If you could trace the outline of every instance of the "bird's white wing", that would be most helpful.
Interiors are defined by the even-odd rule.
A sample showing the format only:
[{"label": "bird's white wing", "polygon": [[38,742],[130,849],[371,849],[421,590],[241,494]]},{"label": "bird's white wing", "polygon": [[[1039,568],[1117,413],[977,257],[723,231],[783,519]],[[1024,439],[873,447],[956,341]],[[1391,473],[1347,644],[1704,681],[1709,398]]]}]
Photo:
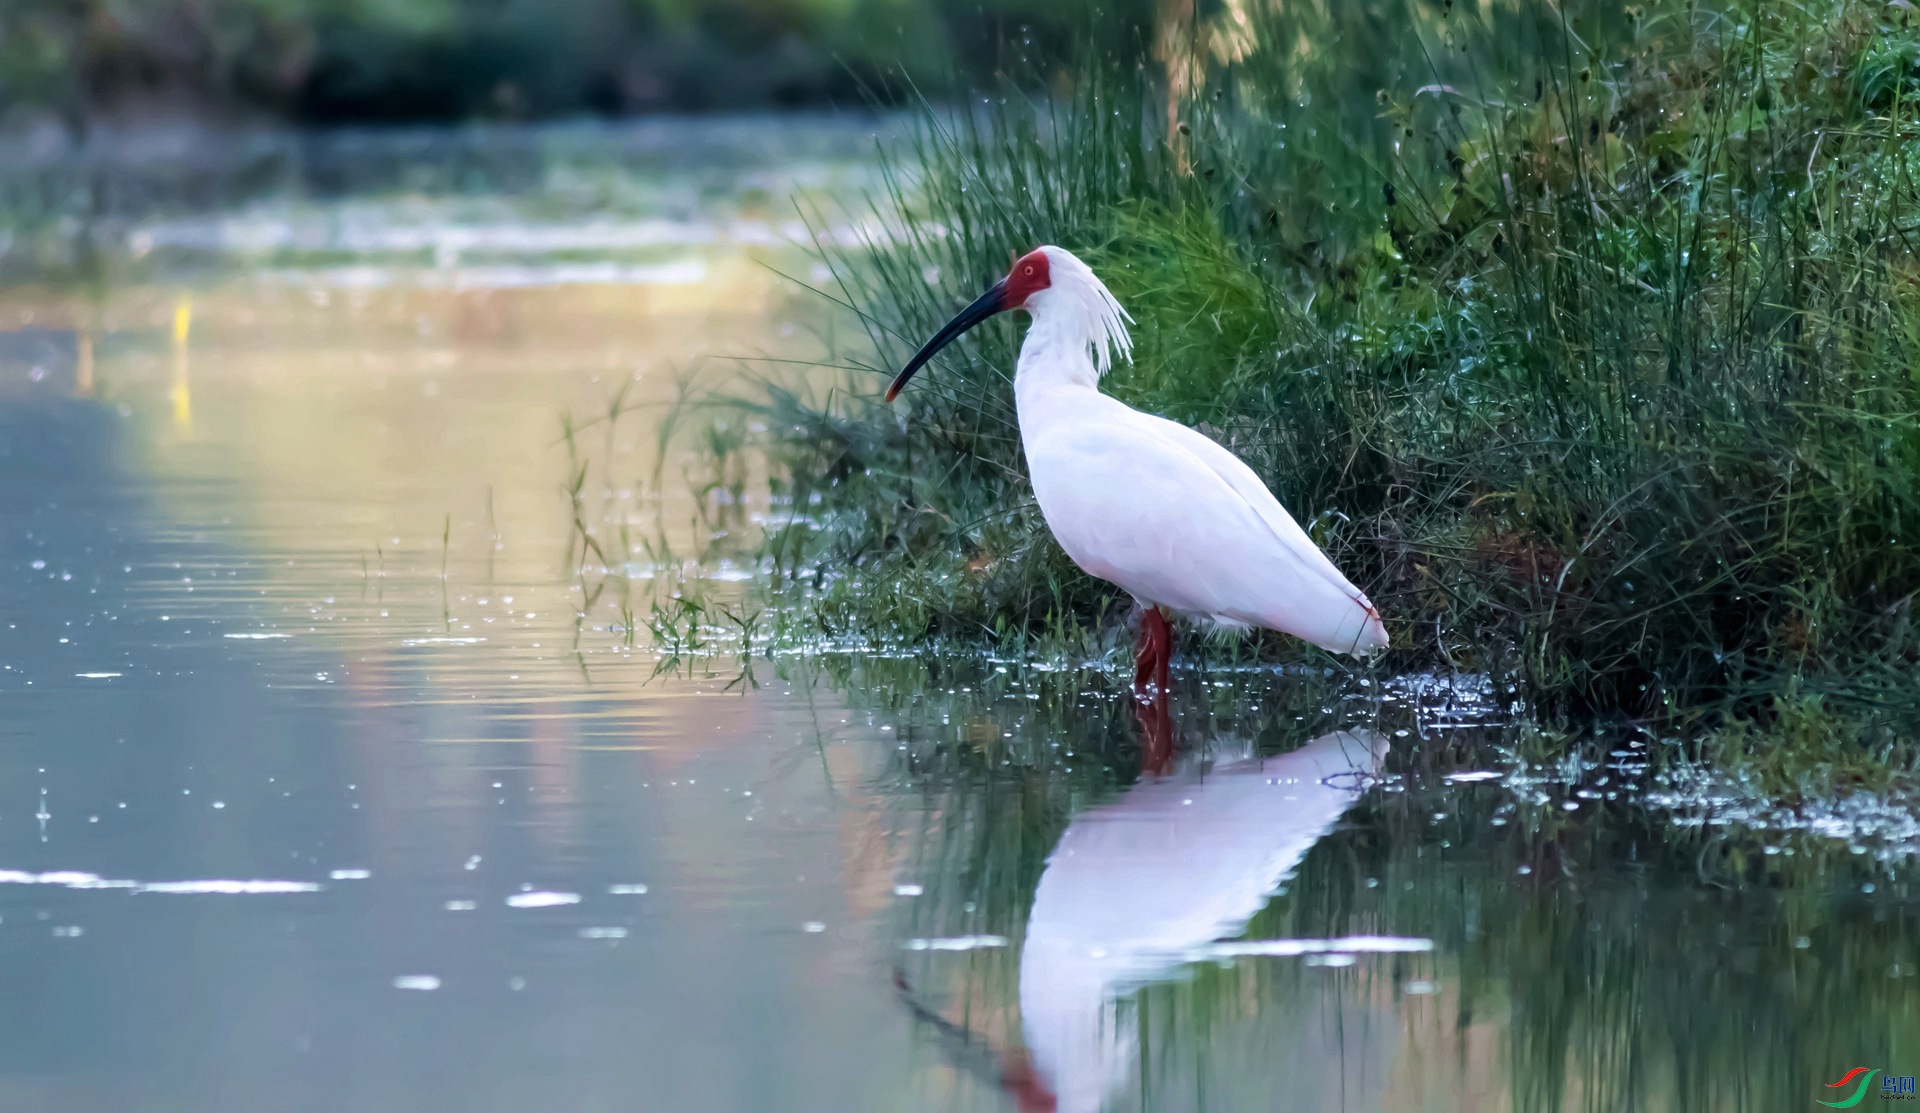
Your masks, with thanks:
[{"label": "bird's white wing", "polygon": [[1148,423],[1155,433],[1173,440],[1205,463],[1258,513],[1283,545],[1302,556],[1303,562],[1316,567],[1320,574],[1371,613],[1375,610],[1364,593],[1349,581],[1324,554],[1248,465],[1228,449],[1201,433],[1171,420],[1138,411],[1130,411],[1137,421]]},{"label": "bird's white wing", "polygon": [[[1162,434],[1164,423],[1127,420],[1143,416],[1112,403],[1100,420],[1055,422],[1028,441],[1028,462],[1037,500],[1056,538],[1081,567],[1126,589],[1138,599],[1225,622],[1279,629],[1334,651],[1363,653],[1385,642],[1367,602],[1294,525],[1292,542],[1271,524],[1260,506],[1179,439]],[[1276,515],[1290,522],[1249,470],[1246,479]]]}]

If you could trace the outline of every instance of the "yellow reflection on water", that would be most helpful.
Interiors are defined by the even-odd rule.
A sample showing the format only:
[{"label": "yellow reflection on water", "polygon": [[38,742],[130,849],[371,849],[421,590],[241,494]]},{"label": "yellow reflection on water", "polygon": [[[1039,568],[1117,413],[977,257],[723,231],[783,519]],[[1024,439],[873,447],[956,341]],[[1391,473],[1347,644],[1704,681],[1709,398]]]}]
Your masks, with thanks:
[{"label": "yellow reflection on water", "polygon": [[[636,695],[652,673],[644,629],[631,642],[609,627],[626,592],[631,614],[646,614],[651,569],[624,565],[605,594],[588,601],[568,486],[584,460],[594,529],[631,530],[630,539],[601,541],[610,563],[648,538],[675,555],[702,553],[717,514],[703,512],[687,476],[702,463],[661,442],[662,422],[685,395],[748,390],[751,371],[736,357],[810,355],[808,313],[746,250],[715,258],[674,281],[481,287],[407,282],[361,288],[251,274],[190,291],[154,286],[119,288],[99,303],[21,288],[0,295],[0,329],[97,321],[87,397],[125,431],[127,477],[182,537],[213,545],[212,567],[173,570],[151,609],[223,636],[284,638],[231,643],[266,656],[290,646],[321,646],[339,654],[345,676],[312,675],[316,689],[344,679],[352,703],[376,719],[399,707],[432,709],[424,740],[438,744],[520,731],[544,768],[571,782],[570,747],[696,752],[705,741],[681,728],[686,702],[653,698],[585,707],[569,701],[581,693]],[[465,718],[478,701],[492,705],[484,728]],[[616,395],[627,416],[604,420]],[[697,433],[702,416],[682,419],[678,428]],[[568,417],[575,432],[571,453],[562,431]],[[744,706],[719,718],[754,717]]]},{"label": "yellow reflection on water", "polygon": [[[660,421],[690,388],[706,395],[745,386],[737,356],[792,355],[806,340],[778,280],[743,254],[700,269],[699,281],[475,289],[396,285],[377,289],[342,289],[241,278],[191,294],[153,287],[119,291],[101,309],[103,341],[79,381],[104,401],[165,418],[174,435],[154,438],[142,464],[165,498],[208,498],[217,483],[220,505],[182,510],[190,516],[217,511],[231,533],[305,561],[339,564],[376,578],[446,562],[452,587],[564,582],[572,518],[566,491],[570,477],[561,419],[570,415],[604,489],[586,493],[621,505],[617,520],[663,532],[676,552],[699,551],[695,509],[677,457],[661,466]],[[16,297],[0,306],[0,328],[61,317],[58,297]],[[610,399],[623,390],[626,415],[613,429],[603,420]]]},{"label": "yellow reflection on water", "polygon": [[189,338],[192,314],[191,299],[182,293],[176,300],[172,318],[172,351],[170,396],[174,427],[184,435],[191,435],[191,395],[189,379]]}]

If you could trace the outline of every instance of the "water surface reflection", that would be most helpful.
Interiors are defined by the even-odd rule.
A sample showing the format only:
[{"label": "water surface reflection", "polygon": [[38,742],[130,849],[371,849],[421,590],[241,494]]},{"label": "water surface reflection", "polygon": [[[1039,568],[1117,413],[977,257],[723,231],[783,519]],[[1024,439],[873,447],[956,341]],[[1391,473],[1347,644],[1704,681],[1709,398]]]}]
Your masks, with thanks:
[{"label": "water surface reflection", "polygon": [[[1065,1111],[1098,1111],[1136,1072],[1139,1033],[1127,998],[1149,983],[1177,976],[1185,965],[1211,957],[1260,952],[1260,943],[1218,951],[1216,942],[1236,938],[1313,845],[1361,795],[1386,755],[1385,739],[1368,733],[1335,732],[1283,755],[1264,759],[1247,750],[1190,754],[1171,775],[1141,781],[1114,801],[1077,814],[1048,858],[1034,897],[1020,958],[1019,997],[1024,1033],[1034,1060]],[[1349,963],[1354,950],[1377,950],[1393,940],[1313,941],[1270,941],[1267,949],[1276,954],[1334,952]]]},{"label": "water surface reflection", "polygon": [[[945,1081],[922,1091],[933,1104],[968,1104],[990,1089],[1018,1108],[1190,1110],[1601,1110],[1781,1108],[1818,1089],[1829,1060],[1899,1057],[1915,1033],[1915,911],[1909,884],[1838,844],[1808,839],[1759,854],[1725,832],[1672,827],[1635,802],[1645,762],[1627,747],[1606,768],[1537,767],[1515,752],[1531,728],[1503,722],[1483,687],[1419,681],[1379,687],[1314,672],[1242,671],[1177,679],[1171,732],[1137,718],[1123,678],[957,666],[872,664],[856,671],[855,704],[882,708],[901,738],[885,783],[915,803],[893,812],[898,875],[926,880],[926,894],[898,916],[909,1008]],[[1006,939],[1006,944],[943,952],[920,942]]]}]

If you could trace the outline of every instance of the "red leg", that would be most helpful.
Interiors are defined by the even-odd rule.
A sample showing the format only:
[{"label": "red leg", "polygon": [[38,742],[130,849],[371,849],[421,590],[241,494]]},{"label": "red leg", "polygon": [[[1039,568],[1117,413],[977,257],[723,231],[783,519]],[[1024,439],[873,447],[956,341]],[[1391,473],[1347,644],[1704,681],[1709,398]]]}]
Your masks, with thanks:
[{"label": "red leg", "polygon": [[1150,684],[1156,685],[1159,692],[1164,695],[1168,689],[1168,668],[1171,650],[1171,636],[1169,624],[1158,607],[1150,606],[1143,612],[1136,656],[1136,673],[1134,684],[1137,695],[1144,695]]},{"label": "red leg", "polygon": [[1016,1108],[1022,1113],[1052,1113],[1057,1107],[1057,1098],[1046,1080],[1034,1066],[1026,1049],[1016,1049],[1002,1055],[1001,1087],[1013,1096]]}]

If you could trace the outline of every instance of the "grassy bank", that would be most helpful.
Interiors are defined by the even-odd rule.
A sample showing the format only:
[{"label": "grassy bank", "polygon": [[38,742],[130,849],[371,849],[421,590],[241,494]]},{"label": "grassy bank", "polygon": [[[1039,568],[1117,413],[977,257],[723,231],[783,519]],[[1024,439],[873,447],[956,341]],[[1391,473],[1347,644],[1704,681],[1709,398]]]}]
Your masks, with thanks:
[{"label": "grassy bank", "polygon": [[[1137,360],[1106,385],[1126,401],[1204,428],[1242,454],[1383,610],[1397,649],[1388,667],[1480,667],[1515,676],[1544,715],[1705,721],[1729,764],[1751,763],[1790,737],[1795,761],[1755,767],[1785,793],[1809,783],[1912,787],[1920,701],[1911,600],[1920,587],[1920,257],[1919,145],[1920,39],[1908,10],[1871,3],[1463,5],[1383,1],[1366,5],[1274,6],[1244,24],[1198,27],[1184,93],[1139,66],[1093,64],[1067,99],[1039,106],[1012,96],[957,121],[930,116],[896,164],[893,239],[828,255],[836,297],[860,314],[881,358],[829,399],[777,394],[772,404],[782,495],[806,512],[768,538],[768,552],[828,628],[858,628],[905,640],[1114,636],[1125,612],[1111,588],[1076,571],[1048,537],[1023,477],[1008,385],[1019,329],[997,324],[954,349],[893,413],[877,403],[885,373],[1003,268],[1010,251],[1052,241],[1088,257],[1136,318]],[[1253,650],[1284,657],[1304,652],[1275,638]]]}]

